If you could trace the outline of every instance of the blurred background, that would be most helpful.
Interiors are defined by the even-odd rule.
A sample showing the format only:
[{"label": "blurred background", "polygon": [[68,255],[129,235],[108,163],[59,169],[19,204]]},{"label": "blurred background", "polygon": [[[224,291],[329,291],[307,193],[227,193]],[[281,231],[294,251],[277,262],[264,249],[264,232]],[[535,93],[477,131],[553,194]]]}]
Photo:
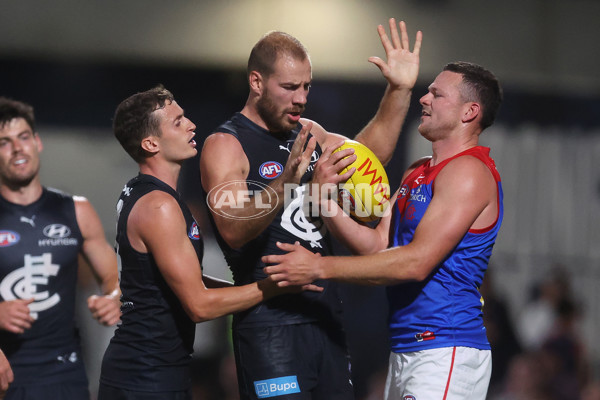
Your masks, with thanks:
[{"label": "blurred background", "polygon": [[[600,398],[596,381],[600,378],[600,345],[595,336],[600,329],[600,91],[599,0],[506,0],[501,2],[458,0],[226,0],[212,1],[104,0],[70,1],[0,0],[0,94],[30,103],[36,108],[38,130],[44,143],[42,178],[45,185],[88,197],[101,216],[109,241],[114,242],[115,226],[114,203],[124,183],[138,171],[111,134],[111,118],[118,103],[129,95],[161,83],[171,90],[197,128],[198,143],[218,125],[243,107],[248,93],[244,67],[251,48],[263,33],[273,29],[286,31],[301,40],[311,53],[314,80],[305,116],[321,123],[326,129],[352,137],[372,118],[386,85],[378,69],[367,61],[368,56],[385,56],[375,29],[379,23],[387,27],[388,17],[407,20],[412,45],[417,29],[424,31],[420,76],[404,131],[387,172],[395,188],[407,163],[432,151],[416,130],[420,96],[446,63],[459,60],[478,62],[497,74],[504,88],[505,100],[495,125],[484,132],[481,143],[490,147],[504,183],[506,215],[483,288],[486,324],[494,355],[494,371],[489,399]],[[343,286],[348,338],[352,356],[357,399],[380,399],[388,353],[384,288]],[[224,318],[198,326],[194,367],[197,399],[235,399],[237,395],[229,338],[230,320]],[[209,274],[229,279],[230,274],[210,231],[200,193],[197,158],[184,166],[180,188],[203,228],[207,249],[204,265]],[[100,361],[113,330],[97,326],[85,310],[83,298],[98,291],[92,277],[82,269],[80,321],[92,394],[96,392]]]}]

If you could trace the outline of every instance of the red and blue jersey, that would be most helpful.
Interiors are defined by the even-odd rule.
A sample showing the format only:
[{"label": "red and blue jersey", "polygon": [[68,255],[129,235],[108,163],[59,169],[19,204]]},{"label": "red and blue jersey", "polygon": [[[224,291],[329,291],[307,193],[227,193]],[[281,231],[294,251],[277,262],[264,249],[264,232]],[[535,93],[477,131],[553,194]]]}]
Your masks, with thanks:
[{"label": "red and blue jersey", "polygon": [[403,182],[394,209],[390,233],[390,247],[402,246],[411,242],[417,227],[424,215],[434,195],[434,184],[436,176],[451,161],[462,156],[472,156],[478,158],[488,167],[497,183],[498,211],[496,221],[485,229],[470,229],[449,255],[421,282],[411,282],[388,287],[389,317],[391,344],[392,351],[397,352],[416,351],[440,347],[463,346],[481,349],[490,349],[483,322],[482,307],[483,302],[478,289],[482,282],[503,217],[502,189],[500,176],[493,161],[489,156],[489,148],[478,146],[460,153],[434,166],[430,166],[430,161],[420,164]]}]

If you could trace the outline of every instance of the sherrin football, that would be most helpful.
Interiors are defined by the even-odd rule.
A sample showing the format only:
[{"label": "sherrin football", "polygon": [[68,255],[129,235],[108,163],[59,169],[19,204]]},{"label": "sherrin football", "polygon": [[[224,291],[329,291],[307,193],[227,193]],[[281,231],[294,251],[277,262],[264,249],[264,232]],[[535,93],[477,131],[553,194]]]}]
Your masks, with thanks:
[{"label": "sherrin football", "polygon": [[353,175],[338,189],[338,203],[343,210],[356,219],[363,222],[375,221],[382,217],[387,209],[390,205],[390,186],[386,172],[382,164],[372,151],[367,147],[359,142],[352,140],[346,140],[344,144],[334,151],[334,152],[349,148],[353,148],[357,159],[340,173],[341,175],[353,167],[357,168]]}]

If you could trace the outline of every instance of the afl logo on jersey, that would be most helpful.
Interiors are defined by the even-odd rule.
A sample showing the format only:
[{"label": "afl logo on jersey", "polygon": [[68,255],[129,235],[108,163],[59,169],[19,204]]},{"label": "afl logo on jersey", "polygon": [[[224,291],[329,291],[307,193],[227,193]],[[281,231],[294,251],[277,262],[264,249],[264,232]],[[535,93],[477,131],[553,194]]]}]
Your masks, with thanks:
[{"label": "afl logo on jersey", "polygon": [[6,247],[11,246],[19,242],[20,237],[18,233],[11,231],[0,231],[0,247]]},{"label": "afl logo on jersey", "polygon": [[409,186],[405,184],[403,185],[402,185],[399,191],[399,196],[400,198],[404,198],[408,193],[409,192],[408,187]]},{"label": "afl logo on jersey", "polygon": [[191,226],[188,234],[189,238],[193,240],[200,240],[200,233],[199,228],[196,222],[194,221]]},{"label": "afl logo on jersey", "polygon": [[274,179],[281,175],[283,171],[283,166],[279,163],[275,161],[269,161],[264,163],[260,166],[259,171],[260,176],[266,179]]},{"label": "afl logo on jersey", "polygon": [[47,226],[43,229],[43,233],[46,237],[56,239],[61,238],[65,238],[69,236],[71,232],[69,228],[67,226],[60,224],[52,224]]}]

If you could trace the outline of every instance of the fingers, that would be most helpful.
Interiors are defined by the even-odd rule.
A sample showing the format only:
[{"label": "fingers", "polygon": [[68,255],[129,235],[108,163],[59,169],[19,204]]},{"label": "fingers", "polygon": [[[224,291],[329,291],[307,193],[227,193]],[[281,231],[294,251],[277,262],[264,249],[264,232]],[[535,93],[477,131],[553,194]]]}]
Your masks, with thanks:
[{"label": "fingers", "polygon": [[422,35],[423,37],[422,31],[419,30],[416,35],[415,45],[414,48],[413,53],[417,56],[419,56],[422,42]]},{"label": "fingers", "polygon": [[[308,284],[306,285],[302,285],[302,287],[301,287],[303,291],[324,292],[324,288],[320,286],[313,284]],[[285,282],[280,282],[283,283]]]},{"label": "fingers", "polygon": [[121,315],[120,308],[120,303],[111,296],[99,296],[93,295],[88,298],[88,306],[93,318],[97,320],[101,325],[110,326],[116,324],[119,320]]}]

